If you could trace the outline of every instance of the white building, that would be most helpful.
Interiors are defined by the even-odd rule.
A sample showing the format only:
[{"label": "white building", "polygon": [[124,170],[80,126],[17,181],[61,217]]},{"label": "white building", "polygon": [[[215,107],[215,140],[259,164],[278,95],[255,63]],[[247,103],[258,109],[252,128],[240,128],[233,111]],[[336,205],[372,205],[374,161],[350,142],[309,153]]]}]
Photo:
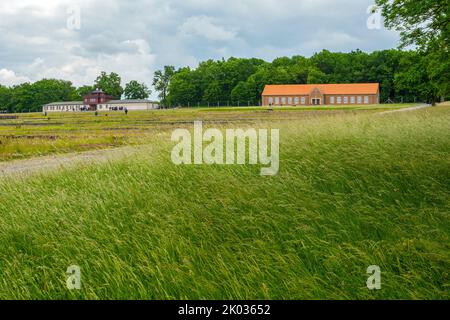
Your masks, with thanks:
[{"label": "white building", "polygon": [[106,94],[102,90],[98,89],[85,96],[83,101],[65,102],[60,102],[50,103],[43,106],[43,112],[69,112],[92,111],[118,111],[131,110],[135,111],[140,110],[151,110],[159,108],[159,104],[156,102],[144,99],[132,100],[112,100],[112,97]]},{"label": "white building", "polygon": [[[122,111],[126,109],[130,111],[147,110],[153,110],[159,108],[159,104],[156,102],[148,100],[111,100],[104,103],[97,105],[97,111]],[[50,103],[43,106],[43,112],[76,112],[87,111],[91,110],[90,105],[86,105],[81,101],[75,101],[73,102],[60,102]]]},{"label": "white building", "polygon": [[75,101],[71,102],[60,102],[50,103],[43,106],[43,112],[70,112],[68,111],[77,112],[87,110],[88,110],[89,106],[88,105],[84,105],[82,101]]},{"label": "white building", "polygon": [[97,111],[114,111],[125,110],[125,108],[130,111],[135,110],[149,110],[158,109],[159,107],[158,103],[149,100],[141,99],[136,100],[111,100],[101,104],[97,104]]}]

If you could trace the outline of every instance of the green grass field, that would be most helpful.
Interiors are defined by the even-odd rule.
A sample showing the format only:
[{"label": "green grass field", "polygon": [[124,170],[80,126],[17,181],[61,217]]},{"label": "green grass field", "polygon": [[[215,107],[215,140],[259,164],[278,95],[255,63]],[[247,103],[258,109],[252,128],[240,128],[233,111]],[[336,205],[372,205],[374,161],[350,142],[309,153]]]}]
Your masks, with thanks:
[{"label": "green grass field", "polygon": [[101,112],[97,118],[93,112],[77,113],[49,113],[46,117],[41,113],[17,114],[18,120],[0,120],[0,162],[15,159],[20,159],[49,154],[62,153],[100,149],[129,145],[147,144],[148,139],[171,127],[199,119],[206,121],[218,123],[238,122],[247,123],[266,120],[274,121],[278,120],[309,117],[326,114],[362,112],[375,112],[381,110],[393,110],[411,106],[411,104],[400,105],[390,104],[388,105],[354,106],[344,107],[296,107],[278,108],[273,112],[269,112],[268,108],[255,107],[245,108],[198,108],[170,110],[159,110],[147,112],[131,112],[127,117],[121,112]]},{"label": "green grass field", "polygon": [[[377,111],[389,108],[381,107],[338,110],[280,110],[272,112],[253,108],[236,110],[164,110],[146,113],[112,114],[95,117],[91,114],[51,114],[48,120],[37,114],[1,122],[11,124],[0,127],[0,160],[5,161],[38,155],[128,145],[146,145],[138,154],[126,159],[101,165],[87,165],[26,177],[4,178],[0,183],[0,299],[450,299],[450,106],[381,115]],[[276,177],[259,176],[259,167],[250,165],[174,166],[169,158],[174,143],[169,140],[173,128],[192,128],[191,121],[203,119],[206,126],[222,128],[280,128],[280,171]],[[69,291],[66,287],[66,268],[71,265],[81,266],[82,290]],[[371,265],[379,265],[382,272],[382,290],[368,291],[366,268]]]}]

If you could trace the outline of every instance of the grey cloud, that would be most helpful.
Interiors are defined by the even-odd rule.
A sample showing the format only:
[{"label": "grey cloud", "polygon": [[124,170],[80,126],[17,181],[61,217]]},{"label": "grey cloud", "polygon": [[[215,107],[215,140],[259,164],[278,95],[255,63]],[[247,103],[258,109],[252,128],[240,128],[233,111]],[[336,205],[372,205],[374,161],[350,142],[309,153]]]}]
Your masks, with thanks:
[{"label": "grey cloud", "polygon": [[[257,57],[270,60],[283,55],[310,55],[323,49],[334,51],[349,51],[357,48],[368,51],[396,47],[398,34],[384,29],[371,31],[366,28],[367,8],[374,0],[282,0],[228,0],[139,0],[135,1],[113,0],[107,2],[98,0],[62,0],[57,3],[47,0],[36,2],[28,0],[17,0],[12,4],[0,3],[0,71],[0,82],[8,76],[9,83],[26,79],[37,80],[42,77],[63,77],[79,85],[92,82],[100,70],[120,72],[126,82],[135,78],[150,85],[153,72],[166,64],[195,66],[199,61],[210,58],[217,59],[230,56],[247,57]],[[81,10],[81,30],[66,30],[68,5],[79,5]]]}]

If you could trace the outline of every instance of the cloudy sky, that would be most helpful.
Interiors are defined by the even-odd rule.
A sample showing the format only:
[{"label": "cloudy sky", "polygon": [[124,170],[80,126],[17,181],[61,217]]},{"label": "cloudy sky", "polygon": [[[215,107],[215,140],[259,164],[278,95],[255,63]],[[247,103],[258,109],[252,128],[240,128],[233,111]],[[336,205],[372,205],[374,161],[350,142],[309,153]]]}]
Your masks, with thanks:
[{"label": "cloudy sky", "polygon": [[216,59],[231,57],[258,57],[269,61],[280,56],[304,55],[308,56],[323,49],[347,52],[358,48],[365,51],[371,51],[396,47],[398,40],[398,34],[383,28],[370,30],[367,26],[368,15],[367,9],[375,0],[132,0],[0,0],[0,84],[10,85],[52,77],[70,80],[76,85],[91,84],[102,70],[119,72],[125,82],[135,79],[151,85],[153,72],[164,65],[185,66],[195,66],[200,61],[211,58]]}]

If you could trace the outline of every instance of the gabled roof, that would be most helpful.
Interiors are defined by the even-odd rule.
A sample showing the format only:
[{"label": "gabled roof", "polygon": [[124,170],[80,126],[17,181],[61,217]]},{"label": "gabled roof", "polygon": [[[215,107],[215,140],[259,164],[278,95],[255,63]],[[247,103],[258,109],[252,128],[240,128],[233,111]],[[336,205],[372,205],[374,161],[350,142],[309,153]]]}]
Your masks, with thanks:
[{"label": "gabled roof", "polygon": [[377,94],[379,90],[379,83],[357,83],[353,84],[308,84],[286,85],[266,85],[263,92],[262,96],[275,95],[308,95],[316,88],[318,88],[322,94]]}]

